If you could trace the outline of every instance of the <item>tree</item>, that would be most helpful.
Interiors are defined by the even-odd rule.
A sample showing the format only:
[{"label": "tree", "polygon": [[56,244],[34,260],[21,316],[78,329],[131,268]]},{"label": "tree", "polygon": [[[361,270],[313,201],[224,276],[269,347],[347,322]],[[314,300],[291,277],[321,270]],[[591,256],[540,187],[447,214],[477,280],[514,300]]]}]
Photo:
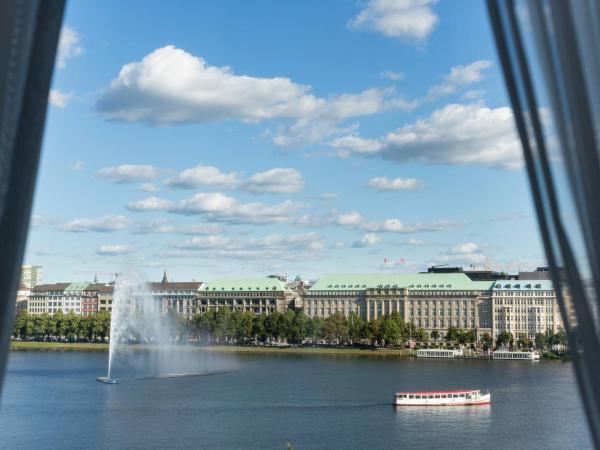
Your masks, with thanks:
[{"label": "tree", "polygon": [[440,338],[440,334],[438,330],[433,330],[431,333],[431,338],[436,341]]},{"label": "tree", "polygon": [[481,340],[484,350],[487,350],[492,347],[493,343],[493,340],[490,334],[486,332],[482,335]]},{"label": "tree", "polygon": [[526,333],[521,333],[518,338],[517,343],[520,348],[526,348],[530,347],[531,343],[531,341],[527,335]]},{"label": "tree", "polygon": [[449,327],[445,337],[445,339],[450,342],[458,341],[460,337],[460,332],[458,328],[454,327]]},{"label": "tree", "polygon": [[381,333],[381,339],[382,345],[397,345],[399,340],[401,336],[401,329],[398,323],[394,320],[387,317],[382,318]]},{"label": "tree", "polygon": [[13,333],[14,336],[22,339],[28,336],[27,331],[28,326],[28,322],[31,320],[30,316],[26,310],[21,310],[15,319]]},{"label": "tree", "polygon": [[363,336],[364,330],[364,323],[363,319],[354,312],[352,312],[348,319],[348,335],[350,339],[354,342],[358,342]]},{"label": "tree", "polygon": [[424,328],[423,327],[419,327],[417,330],[416,337],[417,335],[417,341],[421,343],[426,343],[428,340],[428,335]]},{"label": "tree", "polygon": [[348,336],[347,320],[343,314],[339,313],[335,313],[324,320],[323,332],[326,338],[330,340],[335,339],[339,340],[343,338]]},{"label": "tree", "polygon": [[548,344],[548,340],[547,335],[546,333],[536,333],[535,338],[535,344],[536,348],[540,349],[544,349],[546,348]]},{"label": "tree", "polygon": [[324,324],[324,320],[318,317],[314,317],[309,320],[307,327],[307,336],[317,339],[324,336],[323,332]]},{"label": "tree", "polygon": [[514,339],[512,333],[505,331],[504,331],[499,334],[495,344],[499,347],[512,346]]},{"label": "tree", "polygon": [[307,335],[308,325],[309,320],[307,316],[302,312],[298,312],[294,314],[291,322],[291,326],[287,336],[288,342],[296,344],[301,344]]}]

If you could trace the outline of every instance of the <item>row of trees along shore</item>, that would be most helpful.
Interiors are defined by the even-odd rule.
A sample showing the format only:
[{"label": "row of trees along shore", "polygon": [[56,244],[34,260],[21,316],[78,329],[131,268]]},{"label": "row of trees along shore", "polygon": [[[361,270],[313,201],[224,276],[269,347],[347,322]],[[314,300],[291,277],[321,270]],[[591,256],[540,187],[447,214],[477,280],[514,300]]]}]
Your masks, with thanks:
[{"label": "row of trees along shore", "polygon": [[[222,308],[186,319],[172,311],[165,316],[172,341],[191,341],[206,344],[232,344],[286,342],[290,344],[301,344],[307,340],[320,340],[328,343],[397,346],[413,341],[419,344],[451,344],[472,345],[477,343],[477,330],[468,330],[452,327],[443,332],[433,331],[430,336],[424,329],[403,321],[397,312],[377,319],[366,321],[353,312],[348,318],[338,313],[325,319],[308,317],[302,312],[271,313],[257,315],[227,308]],[[104,311],[91,316],[79,316],[71,312],[64,314],[60,311],[54,314],[31,315],[22,310],[15,319],[13,337],[18,339],[83,341],[91,342],[106,341],[110,334],[110,313]],[[539,333],[533,341],[522,335],[516,338],[506,331],[500,334],[495,344],[500,347],[547,348],[557,344],[567,345],[564,330],[557,333]],[[131,329],[127,334],[135,341],[144,342],[153,336],[143,336],[140,330]],[[479,340],[485,349],[492,347],[494,343],[489,333],[484,333]]]}]

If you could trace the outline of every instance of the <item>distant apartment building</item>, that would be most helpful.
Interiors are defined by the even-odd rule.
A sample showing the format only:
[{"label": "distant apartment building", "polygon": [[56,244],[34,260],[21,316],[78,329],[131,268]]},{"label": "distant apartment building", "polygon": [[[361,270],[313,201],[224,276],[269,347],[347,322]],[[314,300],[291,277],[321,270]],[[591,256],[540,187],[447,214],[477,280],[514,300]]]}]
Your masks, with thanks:
[{"label": "distant apartment building", "polygon": [[35,265],[21,265],[21,284],[24,284],[29,290],[36,286],[42,283],[42,267]]},{"label": "distant apartment building", "polygon": [[450,327],[478,330],[478,334],[491,331],[492,325],[491,302],[492,281],[473,281],[465,273],[421,273],[415,274],[380,275],[376,274],[352,275],[331,275],[323,277],[308,290],[304,298],[303,309],[308,316],[326,318],[339,312],[347,317],[353,312],[366,320],[376,319],[397,312],[404,320],[424,329],[430,334],[435,330],[442,334]]},{"label": "distant apartment building", "polygon": [[492,320],[493,326],[493,336],[495,340],[501,332],[510,332],[516,340],[522,333],[530,339],[534,339],[536,334],[548,331],[555,332],[562,327],[562,322],[554,288],[551,281],[542,279],[535,279],[531,280],[500,280],[494,284],[492,291],[493,316]]},{"label": "distant apartment building", "polygon": [[114,289],[114,285],[110,284],[100,287],[97,294],[98,298],[98,312],[102,311],[106,311],[111,312],[112,310]]},{"label": "distant apartment building", "polygon": [[72,283],[54,283],[52,284],[43,284],[35,286],[31,291],[28,307],[28,312],[33,315],[40,315],[44,313],[47,313],[51,315],[60,310],[64,311],[64,303],[65,291]]},{"label": "distant apartment building", "polygon": [[105,285],[101,283],[93,283],[88,285],[83,291],[81,299],[81,315],[86,316],[96,314],[99,310],[99,293],[101,288]]},{"label": "distant apartment building", "polygon": [[226,278],[209,282],[203,285],[198,294],[198,314],[204,314],[210,310],[216,310],[227,307],[236,310],[259,314],[264,313],[269,314],[275,311],[283,313],[291,306],[293,307],[295,301],[298,297],[297,293],[286,286],[284,282],[274,276],[264,278]]}]

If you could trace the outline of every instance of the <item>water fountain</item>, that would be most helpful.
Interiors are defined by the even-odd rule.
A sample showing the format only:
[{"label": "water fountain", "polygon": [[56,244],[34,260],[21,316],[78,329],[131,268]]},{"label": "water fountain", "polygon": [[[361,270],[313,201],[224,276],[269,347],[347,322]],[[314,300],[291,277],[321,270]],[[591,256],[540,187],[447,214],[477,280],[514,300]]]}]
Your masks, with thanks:
[{"label": "water fountain", "polygon": [[167,305],[163,303],[162,295],[153,295],[151,285],[138,274],[126,271],[117,278],[113,296],[107,376],[97,378],[99,382],[110,384],[119,383],[114,377],[115,364],[118,360],[119,373],[124,372],[129,376],[137,379],[174,378],[218,374],[232,369],[231,357],[227,362],[220,357],[196,351],[197,347],[187,343],[185,339],[175,340],[178,336],[176,317],[167,313]]}]

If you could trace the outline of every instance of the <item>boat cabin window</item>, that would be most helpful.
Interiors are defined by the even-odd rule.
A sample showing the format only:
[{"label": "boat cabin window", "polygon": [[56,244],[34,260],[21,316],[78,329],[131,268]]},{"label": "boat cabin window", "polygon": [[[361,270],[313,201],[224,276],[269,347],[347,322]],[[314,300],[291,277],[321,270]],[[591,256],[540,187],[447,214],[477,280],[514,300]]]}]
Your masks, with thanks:
[{"label": "boat cabin window", "polygon": [[435,398],[440,398],[440,395],[435,395]]},{"label": "boat cabin window", "polygon": [[409,399],[413,399],[414,397],[414,395],[409,395]]},{"label": "boat cabin window", "polygon": [[421,395],[415,395],[415,399],[421,399]]},{"label": "boat cabin window", "polygon": [[453,394],[453,398],[459,398],[459,395],[457,394]]}]

